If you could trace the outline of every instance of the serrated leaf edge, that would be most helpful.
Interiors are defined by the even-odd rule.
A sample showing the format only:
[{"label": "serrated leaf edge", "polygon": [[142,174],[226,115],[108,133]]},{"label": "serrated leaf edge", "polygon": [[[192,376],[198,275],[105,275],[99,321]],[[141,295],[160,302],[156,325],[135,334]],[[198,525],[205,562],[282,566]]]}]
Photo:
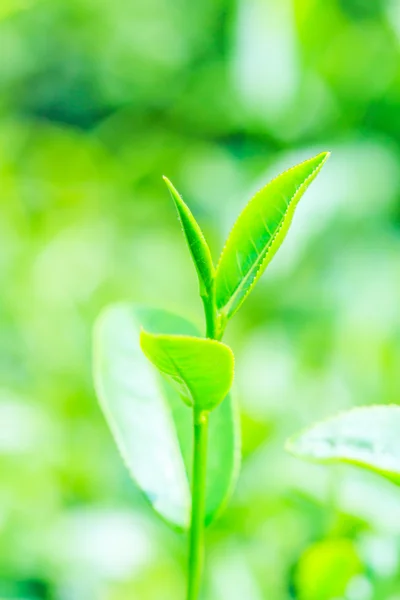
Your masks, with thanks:
[{"label": "serrated leaf edge", "polygon": [[[295,199],[303,187],[307,186],[308,182],[316,176],[330,156],[330,152],[321,152],[320,155],[322,157],[321,161],[307,177],[298,187],[289,201],[288,206],[282,218],[281,224],[271,239],[269,246],[257,269],[256,273],[252,282],[239,303],[235,305],[232,312],[229,311],[229,306],[232,302],[233,297],[241,287],[243,279],[238,285],[231,295],[229,301],[218,309],[229,318],[238,310],[254,287],[261,275],[265,264],[274,246],[274,242],[284,226],[287,224],[287,219],[288,214],[293,208],[293,214],[297,204],[293,205]],[[239,219],[243,211],[270,185],[281,177],[300,167],[314,158],[318,158],[319,154],[297,164],[284,171],[275,177],[253,195],[241,212],[238,218]],[[230,233],[226,241],[218,261],[215,272],[216,280],[218,277],[218,273],[223,256],[229,243]],[[235,222],[231,231],[232,232],[237,222]],[[287,225],[290,225],[292,216]]]},{"label": "serrated leaf edge", "polygon": [[[215,277],[215,268],[208,243],[202,230],[189,207],[184,200],[182,196],[169,179],[165,176],[162,177],[170,193],[176,209],[181,228],[188,246],[198,277],[201,291],[204,291],[209,294]],[[200,270],[191,247],[182,218],[182,212],[184,212],[192,222],[198,236],[202,243],[202,247],[208,258],[208,265],[210,268],[210,280],[205,281]],[[178,204],[177,198],[180,200]],[[177,199],[175,196],[176,193]]]}]

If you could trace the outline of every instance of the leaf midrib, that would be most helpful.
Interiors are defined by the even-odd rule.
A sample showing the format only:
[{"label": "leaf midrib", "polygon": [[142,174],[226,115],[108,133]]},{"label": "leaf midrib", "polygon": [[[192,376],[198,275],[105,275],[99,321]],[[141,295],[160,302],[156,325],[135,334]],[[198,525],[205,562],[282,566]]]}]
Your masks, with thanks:
[{"label": "leaf midrib", "polygon": [[[196,397],[193,391],[191,386],[182,374],[181,368],[179,366],[176,362],[172,357],[168,351],[166,351],[166,353],[173,365],[182,381],[183,382],[184,382],[193,400],[193,406],[195,406],[196,402]],[[172,378],[172,374],[170,374],[171,376]]]}]

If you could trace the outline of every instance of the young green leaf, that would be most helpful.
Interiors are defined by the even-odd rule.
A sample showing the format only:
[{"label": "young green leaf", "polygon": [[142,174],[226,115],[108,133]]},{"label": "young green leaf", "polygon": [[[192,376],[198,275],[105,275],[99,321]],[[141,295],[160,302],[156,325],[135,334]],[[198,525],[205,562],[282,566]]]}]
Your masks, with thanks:
[{"label": "young green leaf", "polygon": [[[191,501],[190,486],[192,462],[193,428],[193,413],[182,401],[178,394],[147,360],[140,347],[139,338],[142,326],[151,332],[167,334],[177,333],[190,336],[198,336],[198,331],[186,320],[165,311],[148,309],[127,304],[111,306],[101,315],[95,329],[94,366],[96,389],[102,409],[123,458],[132,476],[158,514],[175,527],[186,528],[189,522]],[[238,415],[232,398],[230,393],[209,416],[209,443],[207,469],[206,523],[210,523],[221,510],[232,490],[236,479],[240,460]]]},{"label": "young green leaf", "polygon": [[176,189],[167,177],[163,178],[171,194],[173,200],[175,204],[182,227],[198,276],[200,288],[200,295],[209,297],[212,293],[212,289],[214,278],[214,266],[209,248],[203,233],[201,229],[190,210]]},{"label": "young green leaf", "polygon": [[317,424],[305,431],[291,438],[287,443],[288,451],[299,457],[316,462],[327,463],[349,463],[364,467],[375,472],[400,485],[400,406],[394,405],[372,406],[356,408]]},{"label": "young green leaf", "polygon": [[287,234],[296,207],[301,197],[327,160],[329,153],[324,152],[288,170],[270,182],[253,197],[239,216],[229,236],[216,270],[216,302],[218,308],[228,319],[236,312],[275,254]]},{"label": "young green leaf", "polygon": [[186,404],[198,410],[210,411],[215,409],[225,397],[229,391],[233,381],[234,359],[231,349],[223,343],[209,339],[179,335],[154,335],[142,330],[140,338],[141,347],[147,357],[168,379],[178,392]]}]

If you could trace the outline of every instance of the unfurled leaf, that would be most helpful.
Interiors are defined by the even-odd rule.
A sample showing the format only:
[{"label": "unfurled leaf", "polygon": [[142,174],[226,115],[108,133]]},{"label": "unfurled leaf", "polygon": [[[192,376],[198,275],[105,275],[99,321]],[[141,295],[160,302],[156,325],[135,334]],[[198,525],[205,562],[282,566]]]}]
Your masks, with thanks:
[{"label": "unfurled leaf", "polygon": [[[168,312],[137,307],[133,305],[117,305],[108,309],[100,318],[95,331],[95,374],[96,388],[102,409],[129,471],[155,510],[172,525],[182,528],[188,527],[190,511],[190,488],[192,453],[193,411],[184,404],[175,389],[160,375],[143,354],[139,341],[141,328],[154,333],[195,336],[199,333],[189,322]],[[229,394],[209,416],[209,442],[207,468],[207,489],[206,522],[210,523],[225,503],[232,489],[237,475],[239,459],[239,438],[238,417],[231,397]]]},{"label": "unfurled leaf", "polygon": [[151,334],[142,330],[140,338],[141,347],[147,357],[168,379],[178,392],[186,404],[200,410],[209,411],[215,409],[228,393],[233,382],[234,358],[231,349],[223,343],[209,339],[188,336]]},{"label": "unfurled leaf", "polygon": [[372,406],[356,408],[340,414],[323,422],[316,424],[305,431],[291,438],[287,443],[287,450],[299,457],[320,463],[349,463],[364,467],[380,474],[400,485],[400,407],[396,405],[385,406]]},{"label": "unfurled leaf", "polygon": [[201,229],[190,210],[178,192],[168,178],[164,177],[164,180],[170,192],[176,207],[186,240],[198,275],[201,296],[207,295],[210,296],[214,278],[214,266],[209,248]]},{"label": "unfurled leaf", "polygon": [[216,270],[216,302],[219,309],[228,319],[236,312],[271,260],[285,238],[298,202],[329,156],[329,152],[324,152],[290,169],[277,177],[260,190],[250,201],[239,216],[229,236]]}]

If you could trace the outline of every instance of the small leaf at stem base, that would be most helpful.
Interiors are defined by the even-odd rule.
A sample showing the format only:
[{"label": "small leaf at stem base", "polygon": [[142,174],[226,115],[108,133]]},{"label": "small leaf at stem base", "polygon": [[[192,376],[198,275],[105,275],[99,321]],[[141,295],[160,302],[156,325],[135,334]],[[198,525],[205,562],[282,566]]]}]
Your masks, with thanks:
[{"label": "small leaf at stem base", "polygon": [[155,335],[142,330],[140,338],[141,347],[145,355],[167,378],[176,389],[185,403],[199,411],[209,411],[215,409],[228,393],[233,381],[234,363],[233,353],[227,345],[214,340],[188,336],[174,335]]}]

